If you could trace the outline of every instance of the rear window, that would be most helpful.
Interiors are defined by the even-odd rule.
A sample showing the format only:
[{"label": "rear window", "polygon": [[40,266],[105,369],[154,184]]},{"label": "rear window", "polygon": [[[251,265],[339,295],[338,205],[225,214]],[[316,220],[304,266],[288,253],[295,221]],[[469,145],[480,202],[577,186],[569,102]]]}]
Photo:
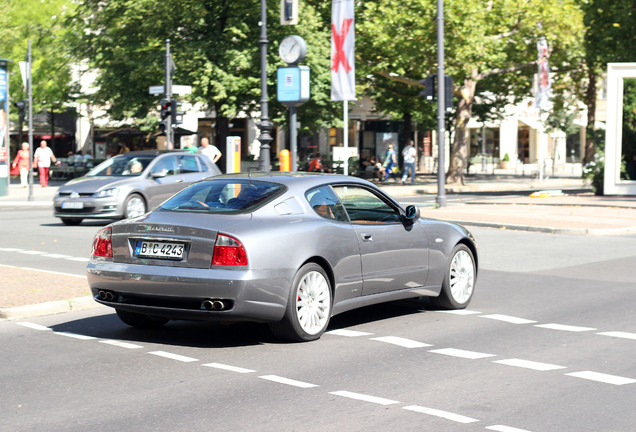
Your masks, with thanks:
[{"label": "rear window", "polygon": [[181,211],[211,213],[241,213],[251,211],[270,201],[284,192],[285,187],[280,184],[268,182],[230,179],[197,182],[174,196],[156,209],[160,211]]}]

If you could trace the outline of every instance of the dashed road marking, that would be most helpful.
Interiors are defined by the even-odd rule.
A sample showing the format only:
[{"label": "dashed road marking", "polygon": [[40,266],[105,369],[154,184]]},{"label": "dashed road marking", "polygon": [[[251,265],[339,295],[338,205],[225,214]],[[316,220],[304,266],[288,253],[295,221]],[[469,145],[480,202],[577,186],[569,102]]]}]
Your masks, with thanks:
[{"label": "dashed road marking", "polygon": [[531,432],[527,430],[515,428],[503,425],[493,425],[485,428],[485,429],[500,432]]},{"label": "dashed road marking", "polygon": [[358,331],[342,329],[336,329],[326,332],[325,334],[348,337],[355,337],[368,336],[374,334],[372,333]]},{"label": "dashed road marking", "polygon": [[406,348],[416,348],[429,347],[433,345],[404,338],[392,336],[386,336],[384,337],[371,338],[370,340],[373,340],[387,343],[399,346]]},{"label": "dashed road marking", "polygon": [[619,338],[629,339],[636,340],[636,333],[622,332],[617,331],[613,331],[611,332],[606,332],[596,333],[599,335],[614,337]]},{"label": "dashed road marking", "polygon": [[81,340],[93,340],[98,338],[96,338],[91,336],[83,335],[75,333],[67,332],[53,332],[56,334],[64,336]]},{"label": "dashed road marking", "polygon": [[462,309],[459,309],[455,310],[440,310],[435,312],[441,313],[457,315],[468,315],[481,314],[481,312],[472,310]]},{"label": "dashed road marking", "polygon": [[564,374],[566,375],[589,380],[610,384],[616,385],[620,385],[631,384],[636,383],[636,380],[634,379],[612,375],[605,374],[591,371],[583,371],[579,372],[576,372]]},{"label": "dashed road marking", "polygon": [[536,321],[526,319],[507,315],[497,314],[491,314],[489,315],[480,315],[481,318],[485,318],[502,321],[509,323],[516,324],[527,324],[536,323]]},{"label": "dashed road marking", "polygon": [[519,359],[514,358],[512,359],[508,359],[492,361],[495,363],[524,368],[540,371],[548,371],[553,370],[564,369],[567,367],[557,365],[537,362]]},{"label": "dashed road marking", "polygon": [[301,388],[308,388],[319,387],[318,385],[304,382],[286,378],[275,375],[266,375],[258,377],[270,381]]},{"label": "dashed road marking", "polygon": [[207,363],[202,365],[203,366],[219,369],[225,370],[233,372],[241,373],[245,374],[246,373],[253,373],[257,371],[249,369],[218,363]]},{"label": "dashed road marking", "polygon": [[42,255],[47,253],[43,251],[27,250],[18,250],[17,252],[22,254],[33,255]]},{"label": "dashed road marking", "polygon": [[596,330],[596,328],[576,326],[567,325],[552,323],[547,324],[538,324],[534,327],[557,330],[573,332],[581,332],[592,331]]},{"label": "dashed road marking", "polygon": [[470,423],[478,422],[479,420],[465,416],[449,412],[436,409],[413,405],[404,407],[403,409],[424,414],[430,415],[465,424]]},{"label": "dashed road marking", "polygon": [[154,355],[162,357],[179,361],[184,362],[195,362],[199,360],[189,357],[176,354],[163,351],[155,351],[147,353]]},{"label": "dashed road marking", "polygon": [[346,391],[334,391],[329,393],[331,394],[347,398],[378,404],[383,405],[388,405],[400,403],[396,401],[384,398]]},{"label": "dashed road marking", "polygon": [[17,322],[17,324],[22,326],[36,330],[43,331],[51,331],[53,330],[48,327],[37,324],[28,322]]},{"label": "dashed road marking", "polygon": [[496,357],[496,354],[490,354],[451,348],[445,348],[441,349],[430,350],[429,352],[450,356],[463,358],[470,359],[480,359],[490,357]]},{"label": "dashed road marking", "polygon": [[119,347],[129,349],[139,349],[143,348],[143,346],[126,342],[115,340],[101,340],[98,342],[102,343]]}]

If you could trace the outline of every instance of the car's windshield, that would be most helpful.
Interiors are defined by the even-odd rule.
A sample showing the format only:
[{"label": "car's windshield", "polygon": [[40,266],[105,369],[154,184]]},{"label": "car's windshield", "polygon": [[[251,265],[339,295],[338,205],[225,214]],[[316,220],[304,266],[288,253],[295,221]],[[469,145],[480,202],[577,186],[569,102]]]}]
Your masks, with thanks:
[{"label": "car's windshield", "polygon": [[208,213],[241,213],[251,211],[264,204],[282,193],[286,189],[283,185],[269,182],[231,179],[220,179],[200,182],[188,187],[161,205],[157,210],[164,211],[194,211]]},{"label": "car's windshield", "polygon": [[108,159],[101,163],[90,171],[86,176],[139,176],[148,165],[157,156],[153,155],[121,155]]}]

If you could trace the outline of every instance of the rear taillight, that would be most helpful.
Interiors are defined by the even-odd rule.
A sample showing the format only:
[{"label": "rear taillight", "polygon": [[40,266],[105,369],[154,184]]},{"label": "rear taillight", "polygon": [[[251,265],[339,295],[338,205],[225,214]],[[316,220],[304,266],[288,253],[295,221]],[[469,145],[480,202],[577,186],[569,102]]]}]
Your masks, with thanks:
[{"label": "rear taillight", "polygon": [[112,228],[107,227],[100,230],[96,235],[93,242],[92,248],[91,255],[97,257],[113,257],[112,248]]},{"label": "rear taillight", "polygon": [[217,234],[212,261],[212,265],[235,266],[247,266],[247,256],[244,248],[240,241],[230,236],[222,234]]}]

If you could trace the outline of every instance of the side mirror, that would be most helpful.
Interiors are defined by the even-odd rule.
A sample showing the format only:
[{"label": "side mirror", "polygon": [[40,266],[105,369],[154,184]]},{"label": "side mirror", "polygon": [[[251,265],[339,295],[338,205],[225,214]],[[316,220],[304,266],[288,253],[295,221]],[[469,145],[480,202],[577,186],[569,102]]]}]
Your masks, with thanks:
[{"label": "side mirror", "polygon": [[151,173],[151,177],[154,179],[166,177],[167,173],[166,170],[163,170],[159,171],[154,171]]},{"label": "side mirror", "polygon": [[405,215],[406,219],[412,222],[420,218],[420,210],[418,206],[412,205],[410,205],[406,207],[405,211]]}]

